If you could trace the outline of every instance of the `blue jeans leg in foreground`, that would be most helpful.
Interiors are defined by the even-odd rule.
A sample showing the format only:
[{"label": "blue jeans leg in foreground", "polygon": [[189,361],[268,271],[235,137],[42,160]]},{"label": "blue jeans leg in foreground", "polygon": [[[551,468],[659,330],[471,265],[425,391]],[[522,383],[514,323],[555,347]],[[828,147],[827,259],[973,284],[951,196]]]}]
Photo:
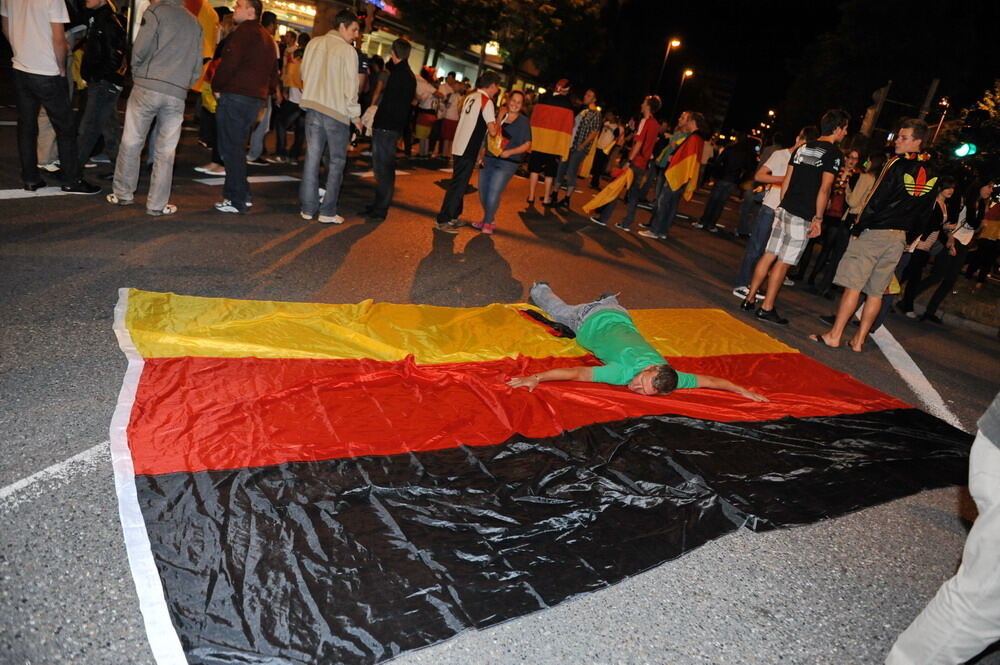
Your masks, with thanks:
[{"label": "blue jeans leg in foreground", "polygon": [[587,317],[597,311],[610,309],[623,312],[628,312],[618,302],[616,296],[611,296],[578,305],[569,305],[556,295],[547,284],[537,283],[530,289],[530,298],[533,303],[544,310],[549,317],[576,332]]},{"label": "blue jeans leg in foreground", "polygon": [[736,286],[748,286],[750,282],[754,268],[762,255],[769,237],[774,218],[774,209],[767,206],[762,205],[751,231],[745,250]]},{"label": "blue jeans leg in foreground", "polygon": [[683,190],[673,190],[668,184],[663,187],[658,200],[655,213],[651,220],[651,231],[656,234],[666,236],[674,221],[679,203]]},{"label": "blue jeans leg in foreground", "polygon": [[38,171],[36,157],[38,138],[38,117],[40,108],[44,108],[55,132],[60,163],[65,182],[71,183],[80,179],[81,173],[76,138],[76,130],[66,77],[37,75],[14,69],[13,72],[18,113],[18,144],[22,181],[26,184],[32,184],[41,180]]},{"label": "blue jeans leg in foreground", "polygon": [[373,168],[376,184],[376,190],[371,217],[376,218],[385,218],[392,200],[394,192],[396,157],[396,144],[400,135],[399,131],[380,129],[374,129],[372,136],[372,154]]},{"label": "blue jeans leg in foreground", "polygon": [[483,224],[494,224],[495,214],[499,206],[501,195],[520,164],[514,162],[491,158],[487,158],[479,176],[479,196],[484,211]]},{"label": "blue jeans leg in foreground", "polygon": [[246,148],[252,126],[264,100],[237,94],[224,93],[220,96],[216,114],[219,152],[226,166],[225,183],[223,189],[223,197],[231,201],[236,208],[242,213],[246,212],[246,203],[250,193],[249,184],[247,180]]}]

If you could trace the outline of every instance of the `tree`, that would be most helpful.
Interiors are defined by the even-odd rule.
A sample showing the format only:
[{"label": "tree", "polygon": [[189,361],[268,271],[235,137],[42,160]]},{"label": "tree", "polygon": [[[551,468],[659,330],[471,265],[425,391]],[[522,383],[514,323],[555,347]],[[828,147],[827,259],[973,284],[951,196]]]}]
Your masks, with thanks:
[{"label": "tree", "polygon": [[937,144],[945,156],[953,157],[955,148],[966,142],[975,144],[977,151],[972,156],[958,159],[963,170],[972,170],[985,177],[996,177],[1000,172],[1000,79],[996,79],[992,88],[986,90],[982,97],[960,113],[960,123],[954,123],[942,132]]},{"label": "tree", "polygon": [[393,5],[400,11],[402,20],[435,51],[430,66],[436,66],[439,54],[446,47],[464,49],[474,44],[481,44],[488,40],[500,10],[501,0],[393,0]]}]

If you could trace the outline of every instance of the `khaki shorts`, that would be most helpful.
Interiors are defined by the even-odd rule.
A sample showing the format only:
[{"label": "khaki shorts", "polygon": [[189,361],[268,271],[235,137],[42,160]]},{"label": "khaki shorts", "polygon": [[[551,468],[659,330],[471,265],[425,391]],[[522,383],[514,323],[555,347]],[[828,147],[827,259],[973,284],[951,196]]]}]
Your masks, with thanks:
[{"label": "khaki shorts", "polygon": [[900,230],[869,230],[862,231],[860,237],[852,237],[846,250],[837,268],[834,283],[848,289],[860,291],[871,297],[881,297],[889,286],[896,267],[905,248],[905,233]]}]

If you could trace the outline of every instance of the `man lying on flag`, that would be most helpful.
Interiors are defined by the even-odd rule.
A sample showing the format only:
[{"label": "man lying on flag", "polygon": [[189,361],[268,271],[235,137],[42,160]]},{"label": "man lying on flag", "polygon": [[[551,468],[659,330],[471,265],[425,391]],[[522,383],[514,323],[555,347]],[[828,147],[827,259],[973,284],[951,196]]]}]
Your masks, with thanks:
[{"label": "man lying on flag", "polygon": [[634,392],[645,395],[665,395],[676,389],[705,388],[734,392],[754,401],[767,402],[767,398],[723,378],[678,372],[642,337],[628,313],[618,302],[615,294],[604,294],[595,301],[571,306],[555,295],[547,282],[541,281],[532,285],[530,299],[556,321],[568,327],[576,333],[577,342],[605,364],[598,367],[584,366],[554,369],[529,376],[512,378],[506,383],[512,388],[524,387],[531,391],[543,381],[581,381],[625,385]]}]

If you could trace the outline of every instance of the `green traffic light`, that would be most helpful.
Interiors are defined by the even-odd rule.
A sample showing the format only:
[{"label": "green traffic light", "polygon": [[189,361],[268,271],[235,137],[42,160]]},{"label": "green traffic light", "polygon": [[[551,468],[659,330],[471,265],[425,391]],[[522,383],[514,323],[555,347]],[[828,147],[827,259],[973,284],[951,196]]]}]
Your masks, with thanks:
[{"label": "green traffic light", "polygon": [[956,157],[963,158],[977,153],[977,146],[972,143],[962,143],[954,150],[954,154]]}]

